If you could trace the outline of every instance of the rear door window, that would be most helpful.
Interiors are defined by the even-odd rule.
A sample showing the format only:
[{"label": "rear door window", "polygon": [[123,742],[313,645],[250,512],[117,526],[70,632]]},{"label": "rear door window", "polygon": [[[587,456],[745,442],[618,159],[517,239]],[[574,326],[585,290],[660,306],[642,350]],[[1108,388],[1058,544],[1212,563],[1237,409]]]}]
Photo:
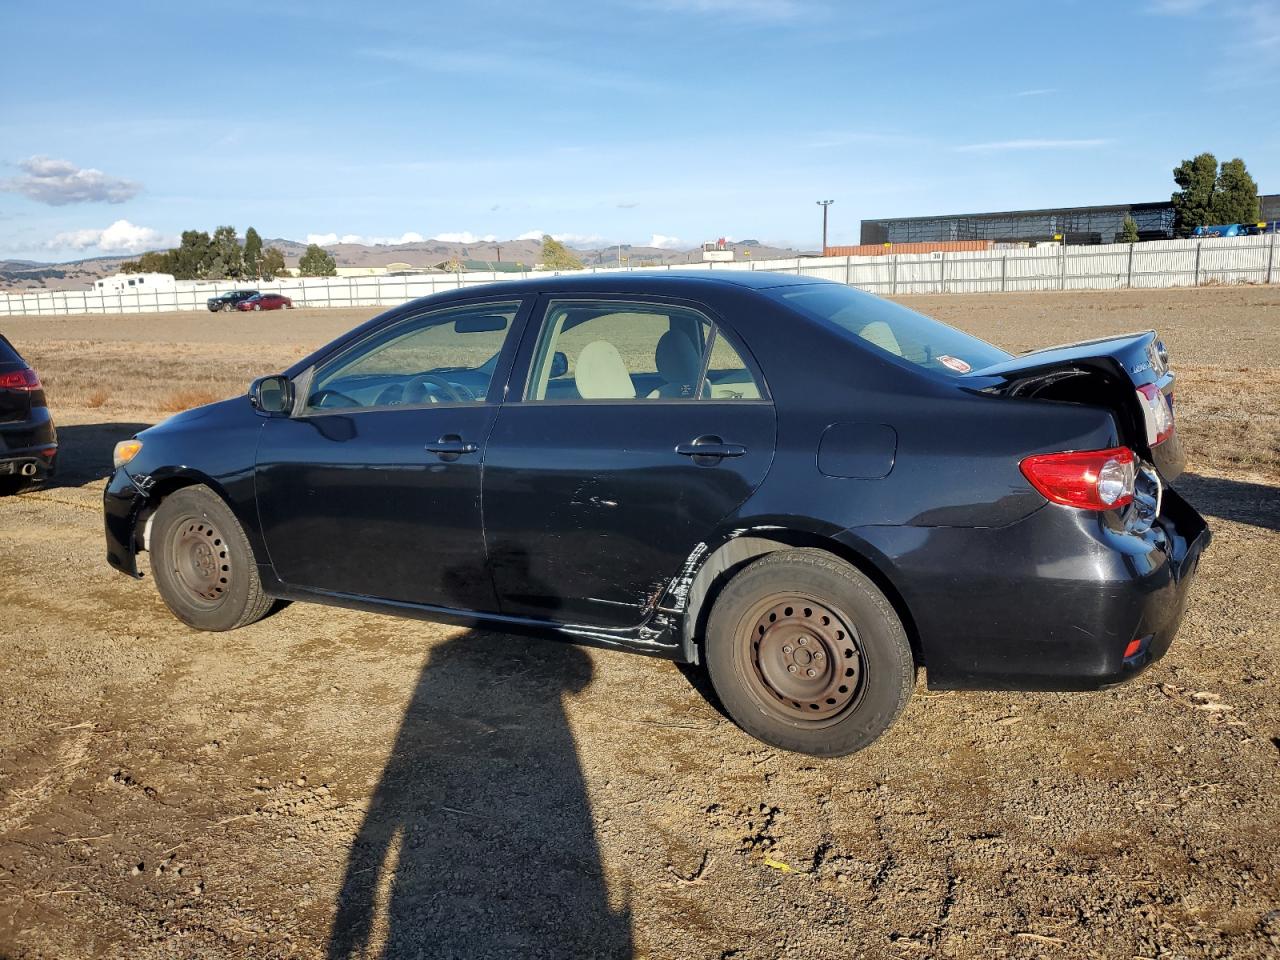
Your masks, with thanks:
[{"label": "rear door window", "polygon": [[762,393],[753,375],[736,350],[705,315],[693,309],[669,304],[640,302],[552,300],[547,307],[526,390],[526,400],[568,400],[581,401],[636,400],[761,399]]}]

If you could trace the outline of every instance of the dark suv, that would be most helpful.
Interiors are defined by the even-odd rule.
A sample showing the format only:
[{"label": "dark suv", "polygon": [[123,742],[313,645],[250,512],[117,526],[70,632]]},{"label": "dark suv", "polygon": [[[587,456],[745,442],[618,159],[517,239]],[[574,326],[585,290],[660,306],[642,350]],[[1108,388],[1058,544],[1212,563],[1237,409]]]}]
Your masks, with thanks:
[{"label": "dark suv", "polygon": [[57,438],[40,379],[33,368],[25,362],[8,340],[0,334],[0,493],[11,493],[28,481],[44,479],[52,475],[56,466]]},{"label": "dark suv", "polygon": [[218,312],[224,309],[234,309],[242,302],[258,295],[260,291],[252,290],[234,290],[207,299],[207,307],[212,312]]}]

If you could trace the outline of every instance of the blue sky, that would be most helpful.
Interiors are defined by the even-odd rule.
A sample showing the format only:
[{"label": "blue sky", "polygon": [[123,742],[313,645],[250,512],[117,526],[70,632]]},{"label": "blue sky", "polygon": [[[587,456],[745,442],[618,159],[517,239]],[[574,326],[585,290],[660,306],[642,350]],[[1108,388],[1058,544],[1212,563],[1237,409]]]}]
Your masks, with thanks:
[{"label": "blue sky", "polygon": [[202,4],[8,4],[0,76],[0,256],[48,260],[161,246],[185,228],[254,225],[264,237],[512,237],[545,231],[571,239],[691,245],[723,235],[812,248],[820,242],[818,199],[831,199],[831,242],[856,242],[860,218],[1160,199],[1169,196],[1172,166],[1201,150],[1245,158],[1263,192],[1280,192],[1280,0],[1150,0],[1136,3],[777,0],[596,0],[592,2],[302,3]]}]

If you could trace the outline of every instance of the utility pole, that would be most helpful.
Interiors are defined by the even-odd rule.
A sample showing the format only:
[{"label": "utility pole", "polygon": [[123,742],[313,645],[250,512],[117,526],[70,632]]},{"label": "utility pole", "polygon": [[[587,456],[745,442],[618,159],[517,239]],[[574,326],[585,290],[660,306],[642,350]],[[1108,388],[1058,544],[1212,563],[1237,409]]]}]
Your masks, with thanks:
[{"label": "utility pole", "polygon": [[495,244],[496,252],[496,258],[498,263],[501,263],[501,248],[500,244]]},{"label": "utility pole", "polygon": [[822,207],[823,224],[822,231],[822,256],[826,256],[828,233],[828,207],[835,201],[831,200],[816,201],[816,204]]}]

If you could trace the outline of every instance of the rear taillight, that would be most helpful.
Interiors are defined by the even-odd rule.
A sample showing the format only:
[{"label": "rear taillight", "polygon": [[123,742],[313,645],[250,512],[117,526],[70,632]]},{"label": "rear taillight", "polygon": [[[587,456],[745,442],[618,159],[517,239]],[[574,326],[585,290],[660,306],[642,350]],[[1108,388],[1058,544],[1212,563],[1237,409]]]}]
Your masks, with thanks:
[{"label": "rear taillight", "polygon": [[1023,460],[1020,465],[1021,471],[1038,491],[1052,502],[1083,509],[1106,510],[1122,507],[1132,501],[1135,489],[1136,461],[1133,451],[1124,446],[1105,450],[1068,452],[1033,456]]},{"label": "rear taillight", "polygon": [[7,373],[0,373],[0,389],[24,391],[36,391],[42,388],[39,378],[34,369],[29,368]]},{"label": "rear taillight", "polygon": [[1140,402],[1143,408],[1148,444],[1154,446],[1164,441],[1174,432],[1174,421],[1170,402],[1156,384],[1145,384],[1137,388]]}]

